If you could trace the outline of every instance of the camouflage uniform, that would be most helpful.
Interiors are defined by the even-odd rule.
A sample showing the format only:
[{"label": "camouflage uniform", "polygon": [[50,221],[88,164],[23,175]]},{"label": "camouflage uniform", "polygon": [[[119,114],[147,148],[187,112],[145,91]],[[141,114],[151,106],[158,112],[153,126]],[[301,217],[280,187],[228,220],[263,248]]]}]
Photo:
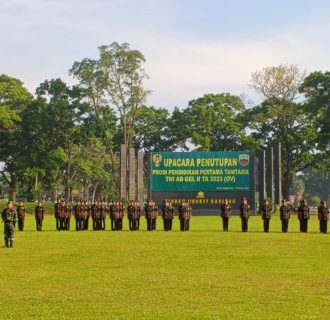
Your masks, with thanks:
[{"label": "camouflage uniform", "polygon": [[98,201],[95,201],[93,205],[91,207],[91,215],[93,223],[93,230],[95,231],[100,230],[100,225],[101,227],[100,220],[100,209]]},{"label": "camouflage uniform", "polygon": [[262,214],[263,224],[264,232],[269,232],[269,225],[271,217],[271,213],[272,209],[270,205],[269,205],[267,200],[264,200],[264,204],[261,209]]},{"label": "camouflage uniform", "polygon": [[129,229],[130,231],[134,230],[133,225],[133,216],[135,208],[134,207],[134,203],[132,199],[130,202],[130,203],[127,208],[127,215],[129,222]]},{"label": "camouflage uniform", "polygon": [[112,202],[109,208],[109,215],[111,222],[111,230],[114,231],[115,229],[115,217],[114,213],[116,204],[116,201],[112,201]]},{"label": "camouflage uniform", "polygon": [[12,207],[8,207],[2,211],[1,217],[4,224],[4,235],[5,247],[13,247],[14,237],[14,230],[15,230],[14,226],[14,222],[15,222],[17,217],[15,209],[11,206]]},{"label": "camouflage uniform", "polygon": [[280,208],[280,218],[282,226],[282,232],[286,233],[287,231],[288,233],[288,227],[290,216],[290,206],[285,203],[285,200],[282,200],[282,204]]},{"label": "camouflage uniform", "polygon": [[61,230],[61,219],[60,217],[62,208],[62,204],[61,200],[58,200],[58,202],[54,204],[54,214],[56,221],[56,230]]},{"label": "camouflage uniform", "polygon": [[145,207],[145,217],[147,220],[147,230],[150,231],[156,230],[156,221],[158,214],[158,208],[153,200],[148,200],[148,201]]},{"label": "camouflage uniform", "polygon": [[83,209],[82,205],[80,201],[78,201],[76,205],[74,207],[74,214],[76,225],[76,231],[82,231],[84,226],[83,215]]},{"label": "camouflage uniform", "polygon": [[18,227],[19,231],[23,231],[24,229],[24,225],[26,213],[26,209],[22,202],[20,202],[16,209],[18,222]]},{"label": "camouflage uniform", "polygon": [[124,211],[125,209],[122,202],[121,201],[117,201],[119,202],[116,202],[116,205],[114,209],[114,217],[115,221],[114,222],[115,226],[115,230],[118,231],[122,230],[123,226],[122,222],[124,217]]},{"label": "camouflage uniform", "polygon": [[192,210],[191,207],[188,202],[184,201],[185,202],[182,202],[178,209],[179,213],[180,225],[180,230],[183,231],[189,231],[190,225],[190,219],[192,214]]},{"label": "camouflage uniform", "polygon": [[37,203],[39,204],[35,207],[35,211],[36,227],[37,231],[42,231],[42,225],[44,217],[44,207],[40,204],[42,203]]},{"label": "camouflage uniform", "polygon": [[100,214],[101,218],[100,216],[100,224],[101,224],[100,226],[101,230],[105,230],[106,228],[106,218],[108,209],[106,203],[102,201],[100,207],[100,212],[101,210]]},{"label": "camouflage uniform", "polygon": [[300,232],[302,232],[306,233],[308,230],[308,221],[310,217],[310,209],[307,205],[305,201],[306,200],[301,200],[300,205],[297,210],[297,213],[300,224]]},{"label": "camouflage uniform", "polygon": [[320,206],[318,208],[318,217],[320,225],[320,232],[323,233],[327,233],[327,225],[329,218],[329,210],[326,206],[326,205],[325,201],[321,201],[320,204]]},{"label": "camouflage uniform", "polygon": [[164,231],[170,231],[172,230],[172,226],[174,215],[174,209],[171,202],[164,200],[164,203],[162,207],[162,215],[163,221]]},{"label": "camouflage uniform", "polygon": [[135,201],[133,207],[134,207],[132,219],[132,224],[133,230],[139,230],[140,220],[141,212],[141,208],[140,203],[139,201]]},{"label": "camouflage uniform", "polygon": [[224,232],[228,232],[228,229],[229,219],[231,215],[231,207],[228,203],[228,201],[229,200],[225,199],[225,203],[222,204],[220,208],[220,212],[223,224],[223,230]]},{"label": "camouflage uniform", "polygon": [[83,201],[82,210],[83,227],[84,230],[88,230],[90,214],[90,207],[88,205],[87,201]]},{"label": "camouflage uniform", "polygon": [[71,206],[69,202],[66,202],[64,208],[64,229],[62,230],[68,230],[66,231],[70,230],[70,224],[72,212],[72,210]]},{"label": "camouflage uniform", "polygon": [[240,204],[239,208],[240,212],[240,216],[242,224],[242,232],[247,232],[248,230],[248,221],[250,214],[250,207],[247,202],[246,198],[242,198],[242,204]]}]

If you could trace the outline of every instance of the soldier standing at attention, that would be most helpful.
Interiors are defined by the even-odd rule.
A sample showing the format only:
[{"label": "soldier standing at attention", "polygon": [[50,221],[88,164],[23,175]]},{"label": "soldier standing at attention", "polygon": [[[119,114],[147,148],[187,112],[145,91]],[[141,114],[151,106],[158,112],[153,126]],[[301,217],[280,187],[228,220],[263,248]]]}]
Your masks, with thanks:
[{"label": "soldier standing at attention", "polygon": [[106,228],[106,219],[108,208],[107,209],[107,205],[104,200],[103,202],[102,200],[101,205],[101,230],[105,230]]},{"label": "soldier standing at attention", "polygon": [[297,210],[297,213],[300,224],[300,232],[302,232],[306,233],[308,230],[308,221],[310,217],[310,209],[307,205],[306,201],[303,198],[300,202],[300,205]]},{"label": "soldier standing at attention", "polygon": [[133,217],[135,208],[134,206],[134,202],[135,201],[131,200],[127,208],[127,215],[129,222],[129,229],[130,231],[135,230],[133,226]]},{"label": "soldier standing at attention", "polygon": [[61,230],[61,217],[60,219],[61,214],[59,213],[61,213],[62,205],[61,199],[57,199],[59,200],[54,204],[54,214],[56,221],[56,230]]},{"label": "soldier standing at attention", "polygon": [[83,230],[88,230],[90,214],[90,207],[88,205],[87,201],[85,200],[84,199],[82,207],[83,223]]},{"label": "soldier standing at attention", "polygon": [[268,199],[264,199],[263,201],[263,205],[261,209],[262,214],[263,224],[264,232],[269,232],[269,225],[271,217],[271,213],[272,209],[267,200]]},{"label": "soldier standing at attention", "polygon": [[246,198],[244,196],[242,199],[242,202],[239,207],[240,212],[240,216],[242,224],[242,232],[247,232],[248,230],[248,221],[250,214],[250,206],[249,206]]},{"label": "soldier standing at attention", "polygon": [[19,204],[16,209],[18,221],[18,227],[19,231],[23,231],[24,229],[24,224],[26,213],[26,209],[24,205],[23,201],[19,201]]},{"label": "soldier standing at attention", "polygon": [[16,220],[16,212],[15,210],[12,202],[8,202],[7,207],[7,208],[2,211],[1,217],[4,224],[4,236],[5,246],[6,248],[10,247],[13,248],[14,236],[15,227],[14,229],[14,223]]},{"label": "soldier standing at attention", "polygon": [[158,214],[158,208],[153,200],[149,199],[146,205],[145,210],[145,217],[147,220],[147,230],[150,231],[156,230],[156,221]]},{"label": "soldier standing at attention", "polygon": [[231,207],[228,201],[228,199],[224,199],[224,203],[222,204],[220,208],[221,216],[223,224],[223,230],[224,232],[228,232],[229,219],[231,215]]},{"label": "soldier standing at attention", "polygon": [[109,212],[109,214],[111,222],[111,230],[114,231],[115,229],[115,218],[114,214],[115,206],[116,203],[113,199],[110,205]]},{"label": "soldier standing at attention", "polygon": [[84,222],[83,219],[83,209],[81,201],[78,201],[74,207],[74,214],[76,225],[76,231],[82,231],[83,229]]},{"label": "soldier standing at attention", "polygon": [[327,225],[329,218],[329,210],[326,205],[326,202],[322,200],[320,201],[320,205],[318,208],[318,217],[320,225],[320,232],[326,234],[327,232]]},{"label": "soldier standing at attention", "polygon": [[123,221],[125,208],[122,201],[118,201],[117,204],[118,208],[117,210],[116,223],[116,230],[118,231],[122,230],[123,226]]},{"label": "soldier standing at attention", "polygon": [[72,212],[72,208],[70,202],[66,201],[65,204],[64,211],[65,215],[65,219],[64,222],[65,220],[64,230],[70,230],[70,223]]},{"label": "soldier standing at attention", "polygon": [[190,225],[190,220],[192,213],[191,206],[190,206],[188,201],[182,201],[180,206],[179,207],[178,211],[179,211],[180,226],[180,230],[183,231],[189,231]]},{"label": "soldier standing at attention", "polygon": [[174,216],[174,209],[170,201],[166,200],[164,200],[164,203],[162,207],[162,214],[164,229],[164,231],[171,231],[172,229],[172,224]]},{"label": "soldier standing at attention", "polygon": [[284,199],[282,200],[282,204],[280,208],[280,218],[282,226],[282,231],[283,233],[287,233],[288,231],[288,227],[290,216],[290,208],[288,204],[287,205]]},{"label": "soldier standing at attention", "polygon": [[98,202],[97,200],[95,201],[94,202],[91,207],[91,215],[93,223],[93,229],[94,231],[98,230],[99,226],[98,216],[99,214]]},{"label": "soldier standing at attention", "polygon": [[59,213],[58,212],[59,216],[59,230],[65,230],[65,220],[66,212],[65,205],[65,201],[63,201],[65,200],[61,201],[61,205],[58,207]]},{"label": "soldier standing at attention", "polygon": [[45,211],[43,206],[42,205],[40,201],[38,201],[36,208],[35,206],[35,211],[36,227],[37,231],[42,231],[42,225],[44,217],[44,211]]},{"label": "soldier standing at attention", "polygon": [[137,199],[134,203],[133,219],[132,223],[133,227],[133,230],[139,230],[140,220],[141,212],[141,208],[140,203]]}]

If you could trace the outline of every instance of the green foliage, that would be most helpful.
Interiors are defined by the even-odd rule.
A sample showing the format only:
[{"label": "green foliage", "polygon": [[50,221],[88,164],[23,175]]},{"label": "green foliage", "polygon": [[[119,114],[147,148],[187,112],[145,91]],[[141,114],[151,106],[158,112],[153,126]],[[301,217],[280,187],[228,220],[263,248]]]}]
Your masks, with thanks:
[{"label": "green foliage", "polygon": [[246,124],[243,120],[242,114],[245,110],[245,106],[243,102],[239,97],[228,94],[209,94],[195,100],[189,101],[189,107],[182,112],[185,114],[184,124],[189,128],[189,136],[192,142],[197,146],[199,151],[218,151],[239,150],[246,149],[250,150],[256,148],[256,142],[251,138],[247,139],[245,130]]},{"label": "green foliage", "polygon": [[[1,317],[7,319],[47,319],[192,319],[328,319],[328,293],[330,254],[329,249],[329,236],[318,233],[318,221],[314,215],[310,221],[308,234],[299,233],[297,217],[292,215],[287,235],[280,233],[280,222],[277,214],[271,221],[269,234],[263,233],[261,216],[252,217],[249,222],[251,232],[240,233],[240,220],[237,216],[230,219],[229,233],[220,232],[220,217],[192,217],[190,232],[178,232],[179,227],[178,218],[174,222],[174,231],[169,233],[161,231],[115,232],[55,232],[55,217],[46,217],[43,232],[36,233],[34,217],[28,217],[24,233],[16,231],[14,249],[1,249],[0,269]],[[146,230],[145,218],[141,220],[141,230]],[[157,228],[161,230],[162,221],[158,219]],[[127,219],[124,220],[124,230],[128,227]]]},{"label": "green foliage", "polygon": [[282,181],[284,198],[288,198],[292,184],[294,175],[298,172],[312,165],[313,159],[313,149],[317,140],[317,132],[313,121],[307,116],[303,105],[294,101],[298,98],[299,88],[305,75],[295,66],[279,65],[281,66],[267,68],[257,72],[253,73],[251,87],[260,93],[265,100],[260,106],[253,107],[249,114],[252,119],[252,127],[255,131],[253,136],[260,141],[260,145],[272,145],[277,142],[281,142],[282,148],[282,159],[283,177]]}]

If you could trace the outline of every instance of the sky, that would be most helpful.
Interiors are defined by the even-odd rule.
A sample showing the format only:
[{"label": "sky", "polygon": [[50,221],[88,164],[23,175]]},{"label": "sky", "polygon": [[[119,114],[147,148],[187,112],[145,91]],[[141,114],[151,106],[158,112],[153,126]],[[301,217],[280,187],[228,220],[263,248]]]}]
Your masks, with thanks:
[{"label": "sky", "polygon": [[274,1],[260,0],[206,0],[202,1],[192,0],[40,0],[0,0],[0,74],[5,74],[21,79],[29,90],[33,93],[38,85],[46,79],[61,78],[70,84],[75,82],[67,73],[74,62],[79,61],[86,57],[96,59],[98,55],[98,47],[116,41],[121,43],[128,42],[132,48],[141,51],[146,57],[145,69],[149,77],[145,86],[152,91],[147,104],[172,109],[176,106],[184,109],[189,101],[209,93],[220,93],[227,92],[239,95],[243,94],[254,103],[260,102],[260,97],[248,87],[252,72],[283,63],[297,65],[308,73],[317,70],[325,71],[330,69],[330,1],[314,0],[278,0]]}]

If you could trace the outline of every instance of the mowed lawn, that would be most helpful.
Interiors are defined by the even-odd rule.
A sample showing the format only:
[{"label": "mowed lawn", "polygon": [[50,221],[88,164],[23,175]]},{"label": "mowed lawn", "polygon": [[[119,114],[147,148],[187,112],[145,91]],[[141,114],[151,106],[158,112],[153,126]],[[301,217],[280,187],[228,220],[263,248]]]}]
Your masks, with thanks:
[{"label": "mowed lawn", "polygon": [[[317,217],[311,218],[308,234],[300,234],[296,215],[291,218],[288,234],[281,234],[279,217],[274,216],[271,222],[271,233],[263,234],[261,216],[251,217],[248,233],[240,233],[240,219],[232,216],[229,233],[222,233],[220,217],[192,217],[191,231],[184,233],[178,231],[179,225],[176,217],[173,231],[168,233],[162,231],[161,219],[158,219],[157,232],[147,232],[144,218],[139,232],[129,232],[126,218],[123,232],[110,232],[108,219],[107,231],[63,232],[55,231],[55,217],[47,216],[44,222],[44,231],[36,233],[34,217],[28,215],[25,232],[15,232],[15,249],[0,248],[0,319],[218,319],[330,319],[330,235],[319,234]],[[71,229],[75,225],[72,218]]]}]

